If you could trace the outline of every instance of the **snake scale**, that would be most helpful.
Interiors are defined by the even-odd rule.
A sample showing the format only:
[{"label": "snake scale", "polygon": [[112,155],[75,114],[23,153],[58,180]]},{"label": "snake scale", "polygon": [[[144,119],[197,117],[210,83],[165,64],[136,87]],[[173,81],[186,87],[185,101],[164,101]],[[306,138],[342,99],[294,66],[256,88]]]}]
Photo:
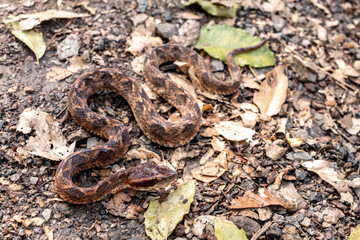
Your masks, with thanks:
[{"label": "snake scale", "polygon": [[201,111],[195,99],[181,87],[174,82],[168,79],[164,73],[158,67],[165,63],[176,61],[186,62],[195,68],[195,72],[202,87],[206,90],[217,94],[228,95],[237,91],[241,81],[241,71],[234,61],[234,55],[259,48],[265,44],[266,40],[256,45],[249,47],[234,49],[227,56],[227,63],[231,77],[231,81],[221,81],[213,78],[202,57],[195,51],[184,47],[172,45],[165,45],[154,48],[146,58],[144,67],[145,79],[150,87],[179,111],[182,117],[180,121],[172,123],[160,116],[144,90],[136,80],[114,69],[102,69],[83,74],[72,85],[68,94],[68,110],[74,120],[80,125],[89,131],[108,140],[105,144],[73,153],[60,163],[55,174],[55,190],[63,199],[71,203],[82,204],[100,200],[110,193],[114,193],[126,189],[145,190],[169,184],[176,178],[176,172],[166,167],[150,163],[145,163],[119,171],[100,181],[96,185],[89,187],[81,187],[76,185],[72,179],[74,175],[84,170],[108,165],[122,158],[127,152],[129,145],[129,134],[126,128],[120,121],[106,117],[92,111],[86,102],[90,96],[102,90],[107,90],[115,92],[123,96],[130,106],[137,122],[143,133],[152,141],[164,147],[174,147],[186,144],[196,135],[200,127]]}]

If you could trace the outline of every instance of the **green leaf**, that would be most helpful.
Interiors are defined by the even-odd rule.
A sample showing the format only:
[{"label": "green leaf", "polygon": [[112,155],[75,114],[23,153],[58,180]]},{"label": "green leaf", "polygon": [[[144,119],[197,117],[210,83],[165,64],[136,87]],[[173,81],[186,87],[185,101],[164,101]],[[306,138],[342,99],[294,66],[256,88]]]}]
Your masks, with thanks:
[{"label": "green leaf", "polygon": [[[206,51],[211,57],[217,58],[226,63],[226,57],[229,52],[233,49],[243,47],[252,46],[257,44],[261,42],[259,37],[254,37],[244,30],[232,27],[225,25],[216,25],[209,27],[202,27],[199,39],[195,47],[197,49],[202,49]],[[236,55],[234,59],[237,64],[241,66],[249,65],[253,67],[265,67],[274,66],[275,62],[274,54],[269,48],[266,43],[265,45],[258,49],[249,52],[243,53]]]},{"label": "green leaf", "polygon": [[46,48],[46,46],[42,33],[35,30],[19,30],[19,22],[15,21],[16,22],[9,22],[5,24],[10,28],[11,33],[17,38],[28,46],[36,56],[38,64],[39,64],[39,59],[44,55]]},{"label": "green leaf", "polygon": [[210,14],[214,16],[223,17],[233,18],[236,17],[236,13],[238,6],[235,2],[232,7],[228,7],[223,5],[218,4],[214,4],[208,1],[194,0],[196,1],[192,1],[186,2],[185,1],[184,6],[188,6],[193,4],[197,4],[200,5],[203,10]]},{"label": "green leaf", "polygon": [[360,224],[359,224],[350,235],[348,240],[359,240],[360,238]]},{"label": "green leaf", "polygon": [[215,236],[216,236],[218,240],[249,240],[246,236],[245,231],[242,229],[239,230],[236,225],[235,225],[230,221],[224,220],[218,217],[217,216],[214,220]]},{"label": "green leaf", "polygon": [[190,206],[193,201],[195,193],[195,187],[196,181],[192,180],[180,186],[173,192],[169,194],[167,201],[161,203],[157,200],[150,202],[149,206],[147,210],[144,215],[145,221],[144,220],[146,234],[153,240],[161,240],[166,239],[172,232],[175,228],[178,223],[182,221],[184,215],[188,213],[190,209]]}]

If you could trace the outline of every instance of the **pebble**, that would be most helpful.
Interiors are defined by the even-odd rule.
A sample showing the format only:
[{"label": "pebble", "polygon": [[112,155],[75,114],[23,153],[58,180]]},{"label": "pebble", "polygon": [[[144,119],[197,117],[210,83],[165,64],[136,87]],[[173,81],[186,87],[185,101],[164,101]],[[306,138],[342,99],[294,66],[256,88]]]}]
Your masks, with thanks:
[{"label": "pebble", "polygon": [[0,129],[1,129],[4,123],[4,120],[0,120]]},{"label": "pebble", "polygon": [[139,25],[140,24],[144,23],[148,18],[148,15],[143,13],[142,14],[138,14],[132,17],[131,20],[133,23],[133,24],[135,27]]},{"label": "pebble", "polygon": [[177,35],[178,31],[178,29],[175,24],[165,23],[161,23],[156,25],[156,31],[162,38],[169,39],[171,36],[176,35]]},{"label": "pebble", "polygon": [[38,181],[38,177],[30,177],[29,181],[31,185],[36,185]]},{"label": "pebble", "polygon": [[303,41],[302,39],[302,44],[304,47],[308,47],[311,43],[308,39],[304,39]]},{"label": "pebble", "polygon": [[57,47],[57,54],[59,59],[61,60],[65,60],[66,58],[74,56],[79,54],[78,53],[80,48],[80,43],[79,36],[76,34],[69,34]]},{"label": "pebble", "polygon": [[265,146],[265,152],[266,156],[272,160],[277,160],[281,158],[285,153],[286,152],[286,148],[282,147],[272,143],[267,143]]},{"label": "pebble", "polygon": [[86,131],[81,128],[75,132],[72,132],[67,138],[68,142],[80,141],[90,137],[91,136],[89,132]]},{"label": "pebble", "polygon": [[299,151],[301,152],[291,152],[287,154],[286,155],[286,159],[294,161],[295,160],[299,160],[308,161],[312,160],[312,158],[308,153],[304,151]]},{"label": "pebble", "polygon": [[323,199],[323,197],[321,193],[319,192],[311,192],[309,195],[309,201],[313,203],[321,202]]},{"label": "pebble", "polygon": [[221,60],[216,59],[212,59],[210,62],[211,70],[214,72],[219,72],[224,70],[224,65]]},{"label": "pebble", "polygon": [[259,220],[262,221],[266,221],[270,219],[273,213],[270,209],[271,208],[266,207],[264,208],[259,208],[257,209],[259,217]]},{"label": "pebble", "polygon": [[42,215],[47,223],[48,219],[49,221],[52,215],[52,210],[50,209],[45,209],[42,213]]},{"label": "pebble", "polygon": [[58,202],[57,204],[56,202],[53,206],[54,209],[58,212],[65,212],[71,210],[71,208],[69,204],[68,203],[64,203]]},{"label": "pebble", "polygon": [[317,29],[317,36],[319,40],[323,41],[327,41],[327,31],[324,27],[320,26],[318,26]]},{"label": "pebble", "polygon": [[282,232],[280,228],[279,228],[277,224],[272,224],[269,229],[266,233],[267,237],[268,235],[270,240],[270,238],[273,239],[279,239],[278,237],[282,236]]},{"label": "pebble", "polygon": [[139,0],[138,3],[138,5],[136,11],[138,13],[145,13],[148,7],[148,1],[146,0]]},{"label": "pebble", "polygon": [[246,233],[247,236],[251,236],[252,235],[260,229],[260,224],[253,220],[249,218],[242,216],[232,216],[228,219],[231,221],[238,227],[241,228],[243,228]]},{"label": "pebble", "polygon": [[326,207],[322,213],[324,221],[330,224],[336,224],[340,218],[346,217],[345,216],[345,215],[340,209],[331,207]]},{"label": "pebble", "polygon": [[296,169],[295,172],[295,176],[297,180],[301,181],[305,180],[305,179],[307,176],[307,172],[303,170],[299,169]]},{"label": "pebble", "polygon": [[27,93],[33,93],[35,91],[33,87],[29,86],[27,86],[24,88],[24,92]]},{"label": "pebble", "polygon": [[360,60],[356,60],[356,62],[355,60],[353,65],[356,70],[360,71]]},{"label": "pebble", "polygon": [[274,27],[274,29],[278,32],[280,32],[285,25],[285,21],[284,18],[281,17],[277,15],[273,15],[272,18],[273,23]]},{"label": "pebble", "polygon": [[300,224],[305,227],[310,227],[311,223],[311,220],[307,217],[305,217],[301,222]]}]

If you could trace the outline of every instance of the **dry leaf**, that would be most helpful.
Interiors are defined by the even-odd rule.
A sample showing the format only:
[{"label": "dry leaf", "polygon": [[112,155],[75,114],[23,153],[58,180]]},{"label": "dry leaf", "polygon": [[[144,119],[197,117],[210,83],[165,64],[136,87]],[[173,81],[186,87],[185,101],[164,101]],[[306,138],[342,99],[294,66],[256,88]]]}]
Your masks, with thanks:
[{"label": "dry leaf", "polygon": [[284,70],[284,65],[276,67],[270,72],[266,74],[266,78],[261,84],[260,91],[254,94],[254,102],[258,107],[263,115],[270,117],[276,114],[280,111],[282,106],[286,99],[288,86],[288,79],[286,75],[285,77]]},{"label": "dry leaf", "polygon": [[189,152],[187,151],[182,147],[177,147],[174,152],[171,156],[170,161],[171,165],[177,169],[180,167],[179,164],[180,161],[187,158],[193,158],[199,155],[200,154],[200,150],[193,150]]},{"label": "dry leaf", "polygon": [[200,135],[204,137],[208,137],[219,136],[219,134],[215,129],[214,127],[209,127],[205,129]]},{"label": "dry leaf", "polygon": [[143,52],[146,48],[150,49],[152,47],[159,46],[163,44],[162,39],[159,37],[152,37],[151,34],[153,33],[149,32],[145,33],[137,31],[133,31],[131,35],[131,37],[128,41],[129,46],[130,47],[126,48],[126,51],[131,53],[132,55],[137,56],[138,54]]},{"label": "dry leaf", "polygon": [[349,133],[353,135],[356,135],[360,130],[360,119],[354,118],[350,115],[352,114],[347,114],[349,115],[344,116],[340,121],[342,127]]},{"label": "dry leaf", "polygon": [[262,188],[258,190],[259,194],[256,194],[250,191],[246,191],[243,197],[238,197],[237,199],[233,199],[231,202],[230,208],[233,209],[257,208],[259,208],[269,206],[277,206],[275,205],[281,206],[285,208],[285,204],[281,201],[277,199],[265,188]]},{"label": "dry leaf", "polygon": [[54,120],[51,115],[46,113],[39,109],[35,110],[31,108],[27,108],[21,113],[19,121],[17,128],[17,131],[25,134],[29,134],[33,130],[35,130],[35,137],[30,137],[25,148],[27,150],[32,154],[56,161],[62,160],[74,151],[76,141],[68,147],[66,146],[67,142],[61,130],[59,123]]},{"label": "dry leaf", "polygon": [[80,70],[84,69],[88,69],[92,66],[86,62],[83,57],[79,56],[72,56],[69,60],[69,64],[70,64],[67,68],[67,70],[73,73],[75,73],[79,71]]},{"label": "dry leaf", "polygon": [[33,28],[42,22],[45,21],[52,19],[59,18],[72,18],[87,17],[91,15],[87,14],[81,14],[67,11],[52,9],[42,12],[35,13],[29,14],[23,14],[16,16],[12,16],[5,20],[5,23],[17,21],[21,21],[19,23],[20,30],[29,30]]},{"label": "dry leaf", "polygon": [[277,186],[273,185],[268,186],[268,189],[272,195],[278,199],[282,200],[282,201],[285,205],[286,209],[293,212],[306,207],[306,203],[304,199],[302,197],[297,191],[297,190],[291,182],[288,182],[284,183],[284,182],[280,185],[280,189],[275,189],[276,187]]},{"label": "dry leaf", "polygon": [[211,144],[214,150],[220,152],[221,152],[225,150],[226,146],[224,141],[220,141],[218,138],[214,137],[213,138],[211,141]]},{"label": "dry leaf", "polygon": [[131,62],[132,70],[136,73],[141,76],[143,75],[144,67],[145,57],[147,56],[143,55],[142,55],[135,57]]},{"label": "dry leaf", "polygon": [[52,228],[48,226],[44,225],[43,228],[45,234],[48,240],[52,240],[54,239],[53,234],[53,228]]},{"label": "dry leaf", "polygon": [[228,140],[232,141],[236,141],[251,140],[253,135],[255,134],[255,131],[249,128],[243,127],[241,122],[225,121],[221,121],[223,122],[219,122],[215,123],[215,128],[218,133]]},{"label": "dry leaf", "polygon": [[227,172],[227,158],[226,153],[227,152],[223,151],[212,161],[207,161],[202,165],[201,165],[197,168],[193,169],[191,172],[194,178],[204,182],[209,182],[213,181],[221,176],[226,170]]},{"label": "dry leaf", "polygon": [[330,167],[330,162],[323,160],[315,160],[311,161],[308,161],[301,164],[310,171],[312,171],[318,174],[322,180],[326,181],[327,182],[331,185],[340,193],[345,192],[349,192],[351,191],[350,187],[354,187],[355,188],[360,187],[360,178],[356,178],[352,181],[340,179],[338,174],[334,169]]},{"label": "dry leaf", "polygon": [[51,82],[57,82],[66,78],[72,74],[72,72],[67,70],[63,68],[56,67],[52,67],[49,72],[46,73],[46,81]]}]

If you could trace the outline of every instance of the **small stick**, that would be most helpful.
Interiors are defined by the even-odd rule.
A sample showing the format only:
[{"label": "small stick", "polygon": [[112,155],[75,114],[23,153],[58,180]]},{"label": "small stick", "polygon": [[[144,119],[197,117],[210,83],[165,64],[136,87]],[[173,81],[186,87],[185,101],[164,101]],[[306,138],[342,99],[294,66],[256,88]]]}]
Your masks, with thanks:
[{"label": "small stick", "polygon": [[54,40],[56,36],[58,36],[69,24],[73,21],[71,20],[66,24],[56,33],[55,34],[49,42],[47,43],[46,48],[47,49]]},{"label": "small stick", "polygon": [[[324,73],[331,78],[334,79],[336,84],[346,90],[346,88],[342,85],[344,85],[354,91],[357,92],[357,89],[350,85],[345,82],[343,82],[335,78],[328,72],[324,70],[323,69],[312,62],[309,61],[309,63],[319,71]],[[302,55],[288,47],[284,42],[284,41],[279,40],[280,43],[291,52],[299,57],[304,60],[306,60],[306,58],[302,56]]]}]

